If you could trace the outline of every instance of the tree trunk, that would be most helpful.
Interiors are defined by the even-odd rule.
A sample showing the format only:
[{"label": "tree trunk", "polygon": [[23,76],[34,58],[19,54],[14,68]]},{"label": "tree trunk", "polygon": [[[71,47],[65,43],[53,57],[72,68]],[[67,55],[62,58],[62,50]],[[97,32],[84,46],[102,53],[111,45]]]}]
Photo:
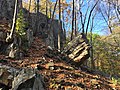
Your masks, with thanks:
[{"label": "tree trunk", "polygon": [[71,37],[71,41],[73,39],[74,35],[74,0],[73,0],[73,4],[72,17],[72,28]]},{"label": "tree trunk", "polygon": [[49,10],[50,14],[50,18],[52,18],[52,8],[51,4]]},{"label": "tree trunk", "polygon": [[8,42],[12,40],[13,39],[13,35],[15,30],[15,26],[17,13],[17,8],[18,0],[16,0],[15,5],[14,13],[12,26],[10,34],[6,39],[6,42]]},{"label": "tree trunk", "polygon": [[88,17],[87,25],[86,30],[86,36],[88,31],[90,20],[92,13],[99,1],[100,0],[96,1],[96,2],[90,11],[90,13]]},{"label": "tree trunk", "polygon": [[64,46],[66,43],[66,34],[65,23],[64,24],[65,20],[64,14],[65,16],[64,11],[63,9],[62,11],[62,16],[63,20],[62,25],[63,25],[63,29],[64,41],[63,39]]},{"label": "tree trunk", "polygon": [[31,0],[29,2],[29,6],[28,10],[30,13],[31,4]]},{"label": "tree trunk", "polygon": [[75,11],[75,38],[77,35],[77,11]]},{"label": "tree trunk", "polygon": [[93,57],[93,42],[92,37],[93,39],[92,34],[93,25],[93,21],[92,19],[92,24],[90,32],[91,35],[90,40],[90,47],[91,45],[90,52],[91,64],[91,68],[94,69],[95,69],[95,63]]},{"label": "tree trunk", "polygon": [[56,0],[56,2],[54,8],[52,15],[52,21],[54,19],[54,15],[56,8],[58,0]]},{"label": "tree trunk", "polygon": [[46,0],[46,21],[47,19],[46,24],[47,29],[48,27],[48,0]]},{"label": "tree trunk", "polygon": [[61,48],[61,40],[60,36],[61,30],[61,1],[59,0],[59,25],[60,25],[58,33],[58,50],[62,49]]},{"label": "tree trunk", "polygon": [[37,35],[39,28],[38,24],[39,16],[39,0],[37,0],[37,9],[36,20],[35,24],[36,23],[35,31],[35,35]]}]

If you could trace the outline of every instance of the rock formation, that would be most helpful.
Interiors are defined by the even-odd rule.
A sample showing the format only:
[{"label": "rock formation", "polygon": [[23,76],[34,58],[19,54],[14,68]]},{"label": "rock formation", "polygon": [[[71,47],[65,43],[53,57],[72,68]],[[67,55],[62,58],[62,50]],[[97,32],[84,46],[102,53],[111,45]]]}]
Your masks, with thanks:
[{"label": "rock formation", "polygon": [[[50,19],[45,15],[39,12],[39,16],[37,17],[36,13],[29,13],[24,7],[23,5],[23,8],[26,21],[29,21],[30,23],[29,28],[32,30],[34,35],[38,35],[38,36],[42,35],[44,38],[44,42],[45,40],[46,44],[52,47],[58,48],[57,47],[57,41],[59,25],[58,20],[52,20]],[[0,18],[5,18],[9,20],[10,24],[12,24],[13,13],[14,9],[15,0],[0,0]],[[64,33],[63,35],[63,31],[61,31],[61,44],[64,42],[62,42],[64,38],[63,37]],[[19,0],[19,2],[21,6],[22,9],[21,1],[22,0]],[[36,22],[37,20],[37,24],[36,26]]]},{"label": "rock formation", "polygon": [[81,34],[79,35],[67,44],[67,45],[62,52],[63,53],[67,54],[68,57],[72,60],[78,64],[83,64],[89,57],[89,51],[90,47],[88,43],[88,41],[85,35],[83,34]]},{"label": "rock formation", "polygon": [[0,89],[5,90],[11,90],[9,89],[14,90],[45,90],[44,83],[42,76],[39,74],[37,74],[35,70],[30,68],[24,69],[20,70],[22,69],[15,69],[15,68],[3,65],[0,65]]}]

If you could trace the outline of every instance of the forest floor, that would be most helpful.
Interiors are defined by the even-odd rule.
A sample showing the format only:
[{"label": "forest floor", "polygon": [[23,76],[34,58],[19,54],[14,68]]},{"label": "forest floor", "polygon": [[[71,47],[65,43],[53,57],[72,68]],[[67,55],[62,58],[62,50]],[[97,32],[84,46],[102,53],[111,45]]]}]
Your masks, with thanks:
[{"label": "forest floor", "polygon": [[33,44],[32,44],[30,49],[26,52],[26,56],[20,60],[8,59],[4,58],[7,56],[1,55],[0,56],[0,63],[11,66],[15,68],[26,68],[28,67],[37,68],[39,73],[43,76],[46,88],[46,90],[120,90],[120,86],[116,85],[113,83],[108,79],[99,75],[100,74],[94,74],[91,72],[88,73],[86,69],[82,70],[80,68],[78,69],[74,67],[73,67],[60,58],[62,56],[57,50],[53,50],[48,46],[46,46],[43,42],[41,38],[35,37],[34,40]]}]

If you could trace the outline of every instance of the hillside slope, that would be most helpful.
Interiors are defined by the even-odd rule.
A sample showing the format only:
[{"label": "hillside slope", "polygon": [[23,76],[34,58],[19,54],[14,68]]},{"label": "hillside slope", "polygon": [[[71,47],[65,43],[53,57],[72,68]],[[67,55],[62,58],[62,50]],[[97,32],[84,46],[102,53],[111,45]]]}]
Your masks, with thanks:
[{"label": "hillside slope", "polygon": [[57,50],[54,50],[50,47],[45,45],[40,37],[35,37],[34,40],[33,45],[32,43],[31,47],[26,53],[24,58],[20,60],[17,60],[6,58],[6,56],[2,55],[0,55],[0,64],[14,67],[15,68],[26,68],[30,67],[33,68],[38,69],[38,73],[42,74],[42,76],[43,76],[46,89],[47,90],[111,90],[116,89],[114,90],[119,90],[120,88],[119,86],[115,86],[111,81],[106,78],[103,77],[99,75],[92,74],[92,72],[90,72],[88,73],[86,69],[82,70],[75,67],[73,67],[64,60],[60,58],[64,56],[65,55],[61,55]]}]

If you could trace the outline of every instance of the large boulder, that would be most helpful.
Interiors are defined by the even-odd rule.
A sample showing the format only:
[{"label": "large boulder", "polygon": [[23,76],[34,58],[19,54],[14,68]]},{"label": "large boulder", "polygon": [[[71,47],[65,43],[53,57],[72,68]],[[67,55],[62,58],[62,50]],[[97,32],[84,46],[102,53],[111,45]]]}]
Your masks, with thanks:
[{"label": "large boulder", "polygon": [[78,64],[83,64],[89,57],[89,51],[90,47],[88,43],[88,41],[85,35],[83,34],[81,34],[79,35],[67,44],[67,45],[62,52],[63,53],[67,54],[68,57],[72,60]]}]

